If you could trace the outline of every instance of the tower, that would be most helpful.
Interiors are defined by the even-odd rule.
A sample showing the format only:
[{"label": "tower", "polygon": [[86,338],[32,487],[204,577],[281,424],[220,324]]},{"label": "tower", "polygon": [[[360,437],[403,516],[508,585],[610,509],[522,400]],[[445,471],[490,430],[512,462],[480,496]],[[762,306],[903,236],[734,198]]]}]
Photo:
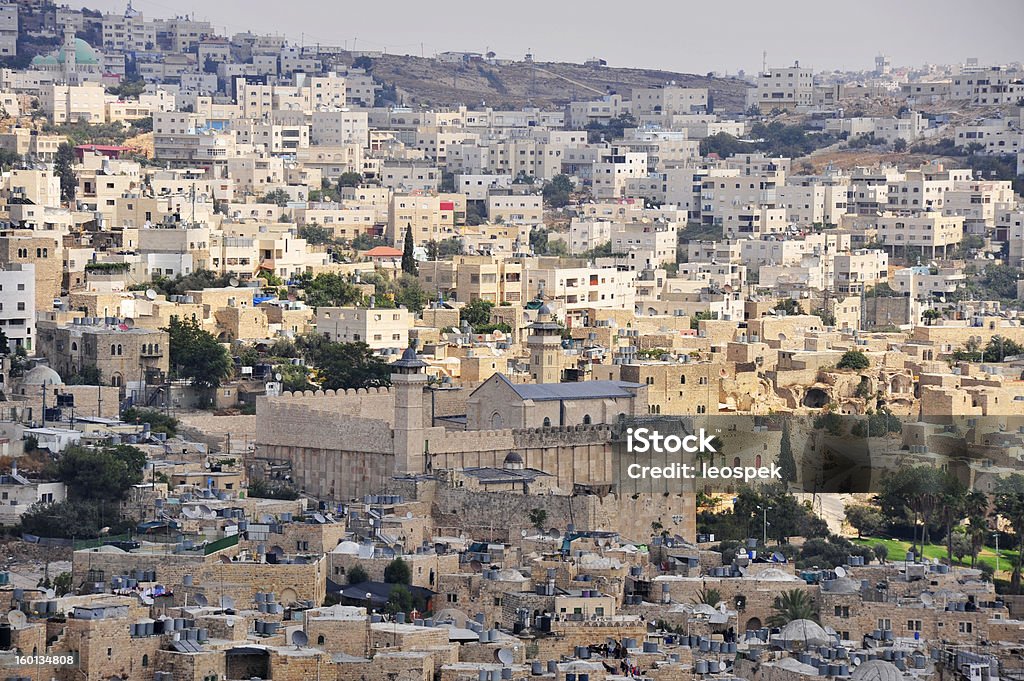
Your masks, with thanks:
[{"label": "tower", "polygon": [[77,45],[74,30],[70,28],[65,28],[63,45],[64,59],[63,67],[65,84],[70,85],[76,85],[78,80],[77,75]]},{"label": "tower", "polygon": [[550,308],[544,303],[538,310],[537,319],[530,327],[530,334],[527,339],[527,345],[530,356],[530,374],[537,383],[559,383],[561,379],[560,355],[561,347],[561,327],[552,320],[552,314]]},{"label": "tower", "polygon": [[424,426],[423,390],[428,378],[424,371],[427,364],[418,358],[416,351],[412,346],[404,351],[401,359],[392,363],[391,388],[394,395],[394,439],[395,473],[424,473]]}]

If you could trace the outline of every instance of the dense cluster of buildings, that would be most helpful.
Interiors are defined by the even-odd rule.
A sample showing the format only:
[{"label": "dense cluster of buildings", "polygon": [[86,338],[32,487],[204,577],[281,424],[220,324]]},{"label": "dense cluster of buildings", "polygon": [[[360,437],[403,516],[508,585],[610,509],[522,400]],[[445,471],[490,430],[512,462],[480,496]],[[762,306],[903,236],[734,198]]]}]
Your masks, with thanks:
[{"label": "dense cluster of buildings", "polygon": [[[0,149],[8,160],[0,173],[0,453],[0,524],[15,528],[25,512],[69,498],[65,484],[25,470],[19,459],[56,459],[71,445],[132,444],[147,453],[145,478],[121,505],[137,537],[51,543],[71,548],[70,590],[54,591],[33,571],[0,571],[0,679],[484,681],[727,680],[1016,678],[1024,666],[1024,601],[997,593],[980,571],[910,556],[803,569],[759,543],[728,550],[698,530],[697,487],[643,494],[619,476],[625,423],[684,419],[718,433],[714,464],[757,467],[774,463],[785,439],[800,458],[821,456],[821,430],[795,418],[892,412],[903,431],[880,439],[872,455],[889,466],[937,466],[985,493],[1024,460],[1024,356],[1000,351],[1024,345],[1019,272],[1024,263],[1024,204],[1011,176],[976,171],[966,157],[990,156],[1024,172],[1024,71],[1019,64],[894,67],[884,55],[862,74],[818,74],[806,67],[765,68],[749,84],[741,111],[715,107],[715,87],[638,87],[556,107],[424,106],[371,75],[374,55],[248,33],[226,36],[195,18],[152,19],[132,7],[112,15],[27,1],[0,3]],[[387,364],[387,387],[290,391],[278,368],[239,355],[266,357],[276,342],[308,339],[365,345]],[[176,378],[168,329],[173,319],[193,321],[233,353],[236,373],[211,392]],[[879,153],[867,164],[815,163],[765,152],[752,131],[770,118],[834,140],[836,154],[863,142]],[[363,295],[359,305],[314,304],[306,296],[317,275],[334,275]],[[800,592],[818,616],[772,627],[777,599]],[[180,415],[183,427],[171,437],[123,414],[132,407]],[[415,309],[378,296],[384,281],[425,292]],[[440,64],[504,63],[492,54],[443,53]],[[401,590],[389,576],[399,558],[409,569]],[[80,136],[122,130],[122,145]],[[288,489],[294,498],[259,497],[254,490]],[[292,357],[312,388],[323,378]],[[723,138],[740,145],[733,154],[714,151]],[[852,352],[864,359],[855,369],[841,364]]]}]

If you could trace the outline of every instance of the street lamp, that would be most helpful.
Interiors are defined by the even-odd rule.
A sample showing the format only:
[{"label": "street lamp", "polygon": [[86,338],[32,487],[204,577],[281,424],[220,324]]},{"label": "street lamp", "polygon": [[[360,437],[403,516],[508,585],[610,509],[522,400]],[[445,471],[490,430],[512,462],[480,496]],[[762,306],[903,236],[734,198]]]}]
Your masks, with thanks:
[{"label": "street lamp", "polygon": [[999,534],[998,532],[993,535],[995,540],[996,564],[993,580],[997,579],[1000,568],[999,538]]},{"label": "street lamp", "polygon": [[767,546],[767,511],[772,509],[772,507],[763,507],[759,505],[757,508],[763,511],[763,528],[762,545],[766,550]]}]

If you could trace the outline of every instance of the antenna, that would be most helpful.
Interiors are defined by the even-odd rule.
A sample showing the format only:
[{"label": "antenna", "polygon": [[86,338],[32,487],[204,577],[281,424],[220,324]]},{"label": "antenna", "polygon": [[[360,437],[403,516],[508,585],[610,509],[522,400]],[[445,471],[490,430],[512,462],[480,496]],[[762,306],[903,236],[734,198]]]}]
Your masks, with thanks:
[{"label": "antenna", "polygon": [[156,299],[157,295],[157,291],[152,288],[148,288],[145,293],[146,298],[152,301]]},{"label": "antenna", "polygon": [[496,653],[496,659],[500,662],[505,665],[510,665],[514,663],[514,654],[512,650],[507,648],[500,648]]},{"label": "antenna", "polygon": [[231,287],[238,287],[240,282],[239,281],[237,277],[231,277],[228,282]]},{"label": "antenna", "polygon": [[208,600],[204,594],[200,593],[193,594],[193,599],[196,605],[200,607],[208,607]]},{"label": "antenna", "polygon": [[294,630],[291,635],[291,643],[298,648],[306,646],[308,643],[308,636],[304,631],[300,630]]},{"label": "antenna", "polygon": [[841,566],[837,566],[834,571],[838,578],[843,578],[847,576],[847,570]]},{"label": "antenna", "polygon": [[923,592],[920,597],[920,599],[923,605],[930,608],[934,605],[934,598],[932,594],[928,592]]}]

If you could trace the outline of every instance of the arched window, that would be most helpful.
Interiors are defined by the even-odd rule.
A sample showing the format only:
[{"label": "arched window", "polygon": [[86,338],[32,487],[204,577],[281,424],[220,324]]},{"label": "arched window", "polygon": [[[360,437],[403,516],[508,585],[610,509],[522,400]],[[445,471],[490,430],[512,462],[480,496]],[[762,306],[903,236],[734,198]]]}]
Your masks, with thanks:
[{"label": "arched window", "polygon": [[501,429],[503,426],[503,420],[501,416],[498,412],[493,412],[490,418],[490,424],[492,429]]},{"label": "arched window", "polygon": [[144,654],[142,657],[141,662],[141,666],[144,667],[148,667],[149,663],[149,659],[148,654]]},{"label": "arched window", "polygon": [[680,383],[681,385],[685,385],[686,383],[686,377],[685,375],[681,375],[680,378]]},{"label": "arched window", "polygon": [[71,345],[71,350],[73,351],[77,351],[78,349],[77,342],[72,342]]},{"label": "arched window", "polygon": [[117,347],[117,355],[119,355],[119,356],[123,354],[123,349],[121,344],[118,344]]},{"label": "arched window", "polygon": [[116,345],[112,344],[110,347],[110,353],[113,357],[116,353]]},{"label": "arched window", "polygon": [[317,638],[317,644],[322,646],[325,642],[325,637],[323,634],[319,634]]},{"label": "arched window", "polygon": [[551,425],[551,420],[548,416],[543,419],[543,426],[546,427],[550,427]]},{"label": "arched window", "polygon": [[762,458],[760,454],[757,454],[755,458],[755,467],[761,467],[762,462]]},{"label": "arched window", "polygon": [[592,419],[590,415],[588,414],[583,416],[583,424],[585,425],[589,425],[592,423]]}]

